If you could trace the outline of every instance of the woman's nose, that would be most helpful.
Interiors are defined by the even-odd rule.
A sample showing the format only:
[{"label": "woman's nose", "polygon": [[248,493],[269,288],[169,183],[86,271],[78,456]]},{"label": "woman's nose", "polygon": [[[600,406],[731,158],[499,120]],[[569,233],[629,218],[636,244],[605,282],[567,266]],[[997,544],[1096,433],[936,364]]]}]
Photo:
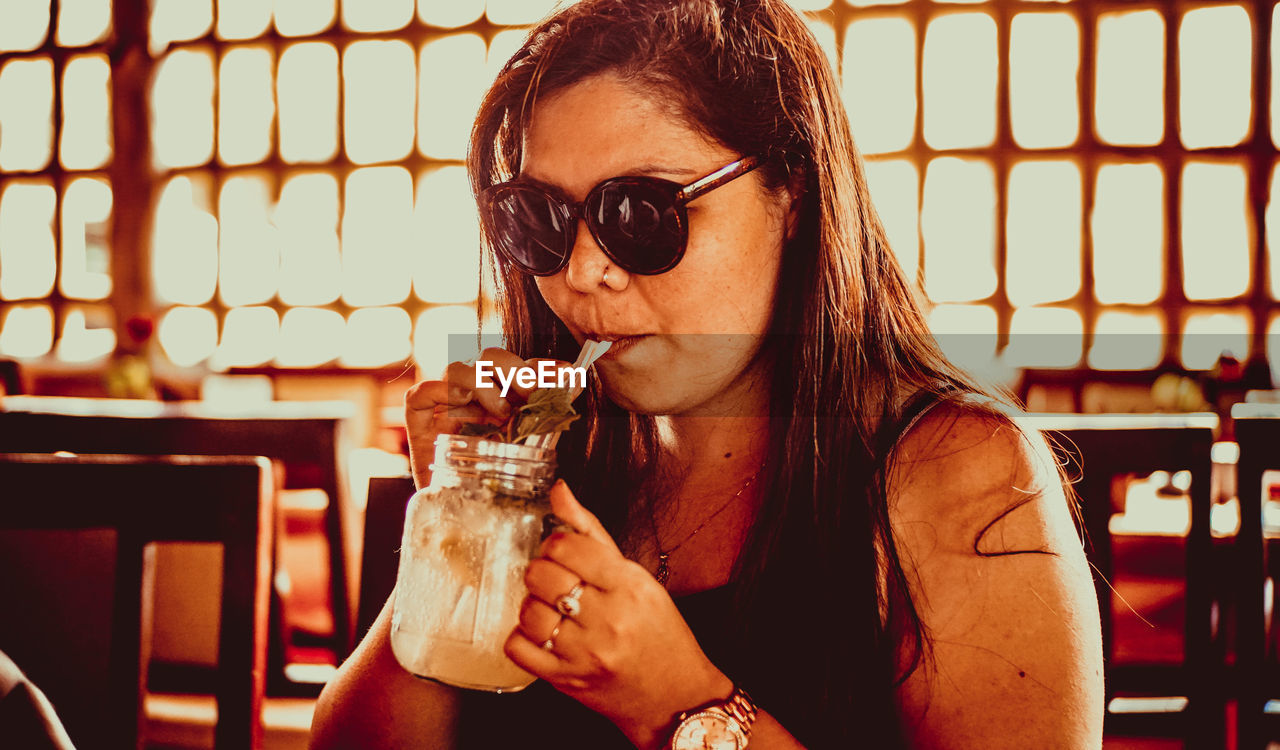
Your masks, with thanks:
[{"label": "woman's nose", "polygon": [[597,243],[583,219],[579,219],[575,240],[567,268],[566,280],[569,286],[580,293],[587,293],[605,286],[618,289],[626,272],[615,266]]}]

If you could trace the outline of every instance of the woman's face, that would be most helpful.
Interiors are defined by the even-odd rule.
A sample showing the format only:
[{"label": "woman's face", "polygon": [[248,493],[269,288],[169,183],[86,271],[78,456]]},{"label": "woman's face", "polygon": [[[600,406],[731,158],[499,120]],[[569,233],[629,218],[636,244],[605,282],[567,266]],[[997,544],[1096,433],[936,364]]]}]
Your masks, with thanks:
[{"label": "woman's face", "polygon": [[[784,192],[764,189],[758,169],[687,203],[689,235],[685,256],[674,269],[654,276],[629,274],[605,255],[580,220],[569,265],[559,273],[536,280],[544,299],[577,339],[615,340],[612,350],[596,365],[610,398],[628,410],[653,414],[730,415],[758,407],[759,391],[751,388],[750,377],[760,372],[749,366],[767,329],[773,307],[782,248],[789,221],[790,202]],[[692,130],[665,102],[611,74],[587,79],[539,102],[527,132],[521,175],[552,187],[576,203],[601,181],[620,176],[653,176],[686,185],[742,157]]]}]

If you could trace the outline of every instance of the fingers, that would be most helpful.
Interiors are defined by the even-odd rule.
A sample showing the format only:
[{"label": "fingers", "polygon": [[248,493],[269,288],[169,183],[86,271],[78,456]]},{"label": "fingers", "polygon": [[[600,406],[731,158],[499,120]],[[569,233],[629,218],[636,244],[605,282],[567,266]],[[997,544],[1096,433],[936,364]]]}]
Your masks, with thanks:
[{"label": "fingers", "polygon": [[563,617],[552,607],[546,603],[534,597],[530,596],[525,598],[519,614],[518,627],[530,640],[542,644],[549,640],[557,638],[564,628]]},{"label": "fingers", "polygon": [[583,615],[588,612],[590,602],[602,588],[577,572],[547,558],[537,558],[529,564],[525,574],[525,581],[528,592],[554,610],[559,599],[567,594],[580,583],[585,584],[578,597]]},{"label": "fingers", "polygon": [[610,535],[597,518],[577,501],[572,492],[563,480],[558,480],[549,492],[549,498],[553,513],[580,533],[594,539],[613,551],[618,553],[618,547]]},{"label": "fingers", "polygon": [[484,408],[488,413],[503,419],[510,415],[512,408],[511,403],[500,395],[500,389],[496,382],[483,386],[479,385],[475,367],[462,362],[454,362],[447,367],[444,376],[444,381],[448,383],[450,390],[469,391],[470,397],[467,401],[473,401]]},{"label": "fingers", "polygon": [[[544,649],[541,642],[536,642],[528,637],[520,628],[515,628],[504,645],[504,653],[520,667],[533,674],[549,680],[560,681],[565,679],[564,674],[565,663],[557,652],[561,649],[560,643],[567,626],[562,626],[561,634],[557,637],[555,648],[548,650]],[[567,678],[574,682],[565,686],[579,689],[585,685],[580,678]]]}]

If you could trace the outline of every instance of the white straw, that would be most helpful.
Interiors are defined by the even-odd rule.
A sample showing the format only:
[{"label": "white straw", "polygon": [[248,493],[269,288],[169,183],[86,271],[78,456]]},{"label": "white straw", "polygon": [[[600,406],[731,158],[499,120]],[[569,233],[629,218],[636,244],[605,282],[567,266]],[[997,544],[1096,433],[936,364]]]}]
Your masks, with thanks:
[{"label": "white straw", "polygon": [[[577,358],[573,364],[572,368],[589,368],[610,349],[612,341],[596,341],[588,339],[584,344]],[[553,449],[558,441],[560,433],[542,433],[526,437],[524,441],[525,445],[538,448]],[[580,387],[574,387],[571,392],[571,399],[576,399],[584,389]]]}]

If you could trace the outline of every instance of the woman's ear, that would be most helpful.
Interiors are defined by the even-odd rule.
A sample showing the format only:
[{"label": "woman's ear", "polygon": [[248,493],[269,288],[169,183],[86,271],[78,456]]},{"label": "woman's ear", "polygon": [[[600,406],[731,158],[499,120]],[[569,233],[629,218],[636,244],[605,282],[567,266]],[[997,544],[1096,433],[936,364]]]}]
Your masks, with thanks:
[{"label": "woman's ear", "polygon": [[785,222],[785,239],[788,243],[793,239],[798,230],[803,206],[805,199],[806,176],[804,170],[799,168],[792,168],[786,189],[787,199]]}]

